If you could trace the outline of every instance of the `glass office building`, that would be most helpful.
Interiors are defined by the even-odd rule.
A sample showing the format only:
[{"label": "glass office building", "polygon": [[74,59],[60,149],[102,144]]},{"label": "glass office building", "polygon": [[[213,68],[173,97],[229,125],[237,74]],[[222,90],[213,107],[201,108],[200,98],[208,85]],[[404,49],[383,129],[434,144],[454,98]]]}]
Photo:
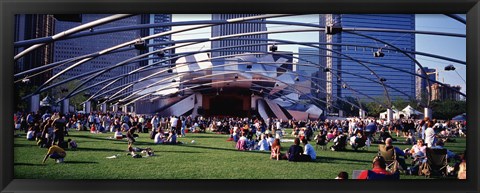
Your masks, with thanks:
[{"label": "glass office building", "polygon": [[[145,36],[164,31],[170,30],[169,26],[161,28],[155,28],[149,29],[124,31],[84,37],[60,41],[55,41],[54,61],[59,61],[84,55],[92,53]],[[149,50],[140,51],[136,49],[130,49],[130,50],[103,55],[87,62],[65,73],[60,79],[64,79],[84,73],[114,65],[148,51]],[[153,14],[145,15],[137,15],[129,17],[93,28],[93,31],[98,29],[151,23],[160,22],[171,22],[171,15]],[[82,22],[57,21],[55,24],[55,34],[65,30],[96,20],[109,16],[108,14],[82,14]],[[136,69],[141,65],[146,65],[146,61],[142,63],[136,62],[119,67],[113,69],[105,73],[94,79],[91,83],[102,81],[123,74],[125,74]],[[139,79],[139,74],[133,74],[110,86],[109,88],[121,86]],[[161,41],[169,41],[171,36],[164,36],[152,40],[148,43],[157,43]],[[91,94],[95,93],[102,87],[98,86],[88,90]],[[68,64],[54,69],[55,74],[66,68]],[[162,48],[163,46],[150,47],[150,51]],[[132,92],[131,88],[125,92]]]},{"label": "glass office building", "polygon": [[[375,71],[378,75],[386,80],[384,83],[394,88],[387,88],[391,100],[415,98],[415,78],[413,74],[415,73],[415,63],[399,51],[383,43],[367,38],[345,32],[332,35],[325,35],[326,43],[340,43],[343,45],[327,45],[327,48],[335,51],[327,51],[327,55],[332,56],[326,58],[326,66],[332,69],[327,75],[327,87],[328,95],[344,97],[349,96],[363,100],[370,101],[365,95],[375,98],[382,98],[386,96],[384,89],[379,83],[379,79],[371,72],[364,65]],[[328,14],[319,16],[321,20],[325,20],[326,24],[332,24],[339,25],[343,28],[371,28],[415,30],[415,14]],[[407,51],[415,51],[415,35],[411,33],[374,32],[360,31],[359,33],[374,37],[380,39],[401,49]],[[381,50],[385,57],[374,57],[374,52]],[[410,73],[400,72],[394,69],[385,67],[386,66],[401,69]],[[350,57],[363,61],[363,65],[350,59]],[[351,88],[365,94],[362,95],[347,88]],[[332,101],[332,97],[327,96],[327,100]]]},{"label": "glass office building", "polygon": [[[229,24],[223,25],[213,26],[211,32],[211,37],[215,37],[228,35],[262,31],[267,31],[266,24],[264,23],[239,23],[235,24]],[[223,47],[253,44],[265,43],[268,41],[248,40],[221,40],[219,41],[212,41],[211,48],[213,49]],[[252,46],[225,49],[227,50],[234,51],[232,52],[212,52],[212,57],[228,55],[244,53],[243,51],[234,52],[236,50],[247,50],[251,52],[259,51],[266,52],[267,50],[267,45],[260,45],[256,46]],[[261,14],[212,14],[212,20],[226,20],[236,18],[256,16]],[[260,34],[258,35],[242,36],[237,38],[245,38],[266,39],[268,34]],[[264,19],[259,20],[252,20],[255,21],[264,21]]]}]

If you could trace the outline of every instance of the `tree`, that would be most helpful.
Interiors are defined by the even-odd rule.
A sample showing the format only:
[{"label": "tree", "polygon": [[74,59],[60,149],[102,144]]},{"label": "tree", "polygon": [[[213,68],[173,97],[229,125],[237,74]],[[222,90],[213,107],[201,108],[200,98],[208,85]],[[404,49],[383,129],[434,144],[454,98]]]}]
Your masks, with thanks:
[{"label": "tree", "polygon": [[360,113],[359,112],[358,108],[350,104],[351,103],[356,104],[358,104],[358,102],[355,98],[349,96],[344,98],[345,101],[351,102],[349,103],[348,103],[342,100],[336,100],[336,106],[340,108],[344,113],[344,116],[350,117],[352,116],[356,116]]},{"label": "tree", "polygon": [[363,105],[366,110],[368,114],[368,116],[377,117],[379,117],[382,112],[386,111],[386,108],[384,107],[380,104],[377,102],[380,102],[385,105],[386,103],[387,105],[387,101],[385,97],[378,97],[374,99],[377,101],[370,101],[365,103],[367,104]]},{"label": "tree", "polygon": [[28,99],[24,100],[22,100],[23,97],[34,92],[34,91],[39,87],[34,85],[22,83],[18,83],[14,85],[14,105],[16,109],[16,110],[25,112],[28,111],[28,106],[29,102]]},{"label": "tree", "polygon": [[448,120],[454,117],[455,116],[466,112],[466,101],[456,101],[448,100],[440,101],[436,100],[431,102],[431,108],[433,112],[432,115],[434,118],[444,120]]},{"label": "tree", "polygon": [[[53,97],[56,99],[61,99],[65,97],[71,92],[73,91],[73,89],[81,82],[78,80],[73,80],[62,85],[52,88]],[[73,96],[69,98],[69,103],[75,107],[75,110],[79,110],[83,109],[81,104],[88,99],[88,98],[81,93]],[[60,79],[59,79],[54,81],[54,82],[58,82],[62,80]]]}]

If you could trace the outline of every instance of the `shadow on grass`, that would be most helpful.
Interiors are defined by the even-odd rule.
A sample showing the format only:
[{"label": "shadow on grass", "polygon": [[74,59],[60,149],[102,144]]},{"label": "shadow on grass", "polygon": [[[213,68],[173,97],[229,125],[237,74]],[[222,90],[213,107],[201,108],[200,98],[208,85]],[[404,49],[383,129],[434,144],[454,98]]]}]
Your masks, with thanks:
[{"label": "shadow on grass", "polygon": [[78,148],[77,151],[98,151],[113,152],[125,152],[122,150],[116,149],[100,148],[91,148],[81,147],[83,148]]},{"label": "shadow on grass", "polygon": [[[186,135],[186,138],[196,139],[197,138],[223,138],[228,139],[228,135],[215,135],[211,134],[213,135],[205,135],[201,136],[191,135]],[[178,138],[181,139],[183,138]]]},{"label": "shadow on grass", "polygon": [[[155,144],[152,140],[152,142],[148,142],[136,141],[133,146],[135,147],[136,146],[155,146],[159,144]],[[128,142],[126,141],[122,141],[124,142],[115,142],[112,144],[122,144],[127,146],[128,144]]]},{"label": "shadow on grass", "polygon": [[14,166],[45,166],[45,164],[40,164],[26,163],[14,163]]},{"label": "shadow on grass", "polygon": [[14,147],[33,147],[37,145],[35,143],[34,145],[35,141],[32,141],[32,144],[16,144],[18,143],[14,144]]},{"label": "shadow on grass", "polygon": [[114,135],[99,134],[98,133],[99,137],[89,136],[80,135],[74,136],[65,137],[66,139],[70,138],[74,139],[72,138],[82,138],[98,140],[113,141],[119,141],[115,139],[111,139],[107,137],[111,137]]},{"label": "shadow on grass", "polygon": [[228,151],[232,151],[242,153],[240,152],[251,153],[268,154],[270,154],[270,151],[240,151],[236,149],[221,148],[217,147],[212,147],[196,146],[183,145],[179,145],[177,146],[182,147],[197,148],[204,149],[215,150]]},{"label": "shadow on grass", "polygon": [[[323,156],[317,156],[315,162],[326,163],[338,163],[338,161],[344,161],[353,162],[348,164],[351,164],[370,163],[371,163],[371,161],[365,160],[350,159],[344,158],[333,157]],[[364,164],[360,164],[362,165]]]},{"label": "shadow on grass", "polygon": [[165,152],[172,153],[189,153],[187,154],[194,153],[198,153],[196,154],[201,153],[205,153],[203,152],[186,151],[165,151],[161,150],[159,151],[155,151],[157,152],[161,153],[160,154]]},{"label": "shadow on grass", "polygon": [[71,161],[65,160],[64,163],[69,164],[98,164],[98,162],[84,161]]}]

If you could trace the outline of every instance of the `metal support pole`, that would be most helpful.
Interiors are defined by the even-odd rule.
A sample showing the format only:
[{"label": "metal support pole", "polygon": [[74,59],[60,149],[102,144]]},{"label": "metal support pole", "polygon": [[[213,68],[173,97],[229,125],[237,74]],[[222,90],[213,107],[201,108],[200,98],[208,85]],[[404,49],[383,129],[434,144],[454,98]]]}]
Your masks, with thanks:
[{"label": "metal support pole", "polygon": [[37,94],[30,97],[29,111],[32,112],[37,112],[39,110],[40,102],[40,96],[41,95]]},{"label": "metal support pole", "polygon": [[389,108],[388,110],[387,108],[387,121],[389,122],[393,121],[393,110]]},{"label": "metal support pole", "polygon": [[429,117],[430,119],[434,118],[432,116],[432,109],[430,108],[424,108],[424,117]]},{"label": "metal support pole", "polygon": [[88,114],[91,112],[91,103],[92,102],[88,101],[84,103],[84,112]]},{"label": "metal support pole", "polygon": [[70,107],[69,103],[69,99],[64,99],[61,104],[61,112],[64,114],[66,114],[70,112],[69,109],[69,105]]}]

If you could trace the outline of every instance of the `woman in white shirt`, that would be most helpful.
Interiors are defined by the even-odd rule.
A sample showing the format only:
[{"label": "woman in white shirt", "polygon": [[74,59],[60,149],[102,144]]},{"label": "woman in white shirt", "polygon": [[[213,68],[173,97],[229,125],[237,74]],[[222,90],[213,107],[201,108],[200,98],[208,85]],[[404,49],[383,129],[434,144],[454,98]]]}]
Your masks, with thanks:
[{"label": "woman in white shirt", "polygon": [[413,156],[417,155],[418,156],[425,156],[426,154],[426,145],[425,147],[422,139],[418,139],[417,142],[417,144],[413,145],[411,149],[410,150],[410,154]]}]

